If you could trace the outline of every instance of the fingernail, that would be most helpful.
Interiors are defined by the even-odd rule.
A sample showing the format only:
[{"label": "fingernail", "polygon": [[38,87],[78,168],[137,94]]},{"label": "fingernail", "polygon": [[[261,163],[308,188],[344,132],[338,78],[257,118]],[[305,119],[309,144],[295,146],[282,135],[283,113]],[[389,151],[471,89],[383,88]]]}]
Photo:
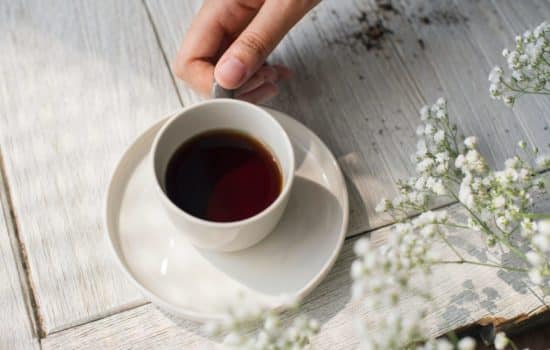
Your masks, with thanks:
[{"label": "fingernail", "polygon": [[230,56],[219,65],[216,69],[215,75],[218,82],[226,88],[235,88],[239,86],[244,80],[247,72],[246,66],[242,62],[236,58]]}]

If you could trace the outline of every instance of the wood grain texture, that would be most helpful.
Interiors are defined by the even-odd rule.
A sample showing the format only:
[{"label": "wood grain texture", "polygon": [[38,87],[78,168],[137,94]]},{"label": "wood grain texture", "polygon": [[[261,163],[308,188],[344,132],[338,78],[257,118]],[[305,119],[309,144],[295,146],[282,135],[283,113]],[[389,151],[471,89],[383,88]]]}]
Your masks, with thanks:
[{"label": "wood grain texture", "polygon": [[[430,289],[434,296],[434,310],[428,315],[427,324],[431,335],[440,335],[448,331],[480,322],[500,324],[526,314],[540,312],[548,308],[548,300],[543,299],[537,289],[524,281],[524,275],[486,267],[467,265],[448,265],[435,268],[430,278],[430,283],[420,287]],[[163,316],[161,312],[151,305],[146,305],[94,322],[57,333],[45,339],[42,344],[44,349],[61,349],[65,348],[80,349],[106,348],[113,349],[147,349],[160,347],[164,349],[193,349],[211,345],[210,341],[201,335],[197,324],[189,322],[180,323]],[[374,321],[383,314],[384,310],[364,310],[358,303],[350,301],[350,265],[354,258],[352,247],[358,238],[347,239],[337,263],[327,278],[305,301],[301,308],[302,312],[317,318],[322,324],[321,333],[314,339],[315,349],[351,349],[356,347],[358,342],[354,330],[354,317],[360,317],[370,325],[370,331],[376,332]],[[462,230],[451,233],[451,238],[466,258],[483,260],[492,258],[491,254],[484,255],[477,234]],[[372,232],[370,239],[377,245],[384,243],[391,226]],[[417,309],[418,300],[414,298],[405,298],[402,303],[403,312]],[[464,216],[463,210],[456,205],[449,208],[450,214],[457,218]],[[539,206],[540,211],[550,211],[550,201],[547,197]],[[441,246],[441,258],[454,258],[451,252]]]},{"label": "wood grain texture", "polygon": [[[497,63],[503,63],[499,57],[502,50],[513,38],[513,34],[502,30],[503,20],[497,16],[492,16],[490,1],[411,1],[403,0],[402,14],[390,18],[390,26],[397,36],[403,35],[403,40],[396,41],[396,45],[419,88],[429,101],[442,94],[449,100],[450,112],[464,134],[479,136],[481,150],[486,154],[491,165],[501,167],[504,160],[517,151],[517,141],[522,140],[530,141],[534,144],[544,145],[548,134],[537,133],[545,124],[540,117],[526,117],[540,114],[541,110],[534,107],[510,110],[503,103],[491,100],[488,93],[489,83],[487,78],[492,67]],[[433,76],[428,73],[431,69],[440,83],[434,84]],[[523,2],[524,7],[530,7],[532,2]],[[531,118],[529,123],[524,122],[522,118]]]},{"label": "wood grain texture", "polygon": [[142,2],[132,1],[55,1],[47,2],[37,1],[4,1],[0,4],[0,142],[22,241],[28,250],[29,268],[44,329],[47,333],[109,314],[141,302],[141,298],[115,266],[105,241],[102,220],[103,199],[109,174],[126,146],[147,126],[180,105]]},{"label": "wood grain texture", "polygon": [[[179,106],[178,98],[148,17],[149,12],[166,58],[171,61],[200,1],[64,1],[32,1],[0,2],[0,54],[0,142],[23,244],[27,247],[30,277],[36,292],[39,316],[47,333],[64,330],[43,340],[45,348],[96,348],[98,343],[111,348],[196,347],[205,342],[191,323],[179,328],[148,305],[110,316],[145,302],[121,276],[103,239],[102,200],[110,171],[119,155],[138,133],[153,121]],[[515,153],[515,141],[526,139],[542,148],[548,141],[548,102],[530,99],[512,111],[489,99],[487,76],[493,64],[503,63],[499,57],[502,47],[510,45],[513,34],[548,18],[550,7],[544,0],[522,1],[428,1],[421,11],[420,2],[402,0],[406,7],[369,16],[370,25],[379,18],[390,31],[372,42],[365,42],[363,13],[371,7],[370,0],[343,1],[325,0],[295,27],[272,55],[271,61],[290,65],[296,72],[295,78],[282,87],[282,93],[271,105],[296,117],[317,133],[337,156],[349,182],[351,205],[350,235],[390,223],[390,219],[374,213],[373,207],[381,198],[395,195],[394,180],[412,175],[413,169],[408,157],[415,145],[414,129],[419,120],[417,109],[442,95],[449,98],[451,114],[464,133],[479,135],[483,151],[494,165]],[[436,334],[491,316],[509,319],[545,307],[512,276],[484,269],[459,266],[435,271],[433,278],[439,307],[430,317],[431,331]],[[320,348],[348,348],[356,344],[351,319],[358,307],[349,302],[349,270],[353,240],[349,240],[337,266],[303,307],[325,323],[318,341]],[[178,80],[176,88],[186,105],[200,99]],[[460,235],[466,249],[477,255],[476,241]],[[388,227],[374,232],[372,236],[381,243]],[[376,312],[359,314],[372,320]],[[90,323],[67,330],[63,329],[86,322]]]},{"label": "wood grain texture", "polygon": [[[415,144],[413,131],[418,122],[418,108],[443,96],[448,99],[451,115],[462,133],[477,135],[490,164],[500,166],[504,160],[515,153],[517,140],[527,140],[542,149],[549,147],[548,115],[542,112],[548,108],[545,102],[519,103],[514,111],[489,98],[487,77],[493,65],[503,61],[498,58],[503,47],[513,39],[512,32],[502,29],[504,20],[491,11],[496,11],[490,1],[417,1],[413,0],[393,1],[395,9],[373,12],[372,0],[346,1],[324,1],[300,22],[281,43],[272,55],[269,61],[289,65],[296,73],[294,79],[283,86],[281,95],[271,105],[290,114],[307,125],[323,139],[338,158],[349,183],[351,203],[349,235],[379,227],[390,222],[389,218],[375,213],[373,209],[381,198],[395,195],[394,180],[409,176],[414,172],[408,157]],[[182,3],[176,0],[162,1],[146,0],[164,50],[169,60],[174,58],[184,34],[201,2],[197,0]],[[379,38],[373,38],[364,33],[379,19],[388,32]],[[179,80],[177,86],[186,103],[193,102],[198,98]],[[512,6],[521,7],[524,12],[537,11],[533,2],[516,3]],[[502,2],[498,5],[507,8],[513,5]],[[532,14],[523,18],[535,18]]]},{"label": "wood grain texture", "polygon": [[35,330],[31,307],[27,301],[28,290],[18,253],[17,241],[15,237],[15,231],[9,208],[9,203],[4,185],[4,180],[0,170],[0,311],[0,349],[20,350],[33,349],[39,349],[38,339]]}]

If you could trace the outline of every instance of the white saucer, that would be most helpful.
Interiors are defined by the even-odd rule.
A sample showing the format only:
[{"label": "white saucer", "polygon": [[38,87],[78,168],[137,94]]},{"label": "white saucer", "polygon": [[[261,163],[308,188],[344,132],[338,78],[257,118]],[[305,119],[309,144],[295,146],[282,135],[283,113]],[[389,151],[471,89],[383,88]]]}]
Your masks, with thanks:
[{"label": "white saucer", "polygon": [[154,179],[149,160],[149,150],[155,135],[166,119],[161,120],[144,132],[129,148],[120,160],[109,185],[106,204],[106,226],[111,246],[122,269],[148,299],[165,311],[175,316],[198,321],[217,319],[238,299],[272,308],[281,307],[284,298],[302,298],[320,283],[335,262],[345,237],[348,221],[348,197],[345,181],[334,157],[321,140],[302,124],[278,111],[266,109],[278,120],[289,135],[294,147],[296,156],[296,177],[287,209],[279,225],[268,237],[253,247],[233,253],[219,253],[203,251],[189,244],[167,219],[152,185]]}]

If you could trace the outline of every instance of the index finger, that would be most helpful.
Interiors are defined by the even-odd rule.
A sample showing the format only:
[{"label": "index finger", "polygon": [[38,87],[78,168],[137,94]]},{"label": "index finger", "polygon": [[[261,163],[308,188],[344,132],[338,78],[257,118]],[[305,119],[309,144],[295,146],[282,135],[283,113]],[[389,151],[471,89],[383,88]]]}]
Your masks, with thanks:
[{"label": "index finger", "polygon": [[257,12],[262,1],[252,0],[227,1],[219,0],[207,0],[203,4],[187,32],[179,49],[174,63],[173,70],[178,77],[189,83],[191,87],[205,95],[208,95],[212,85],[213,79],[214,64],[229,44],[230,40],[247,26]]},{"label": "index finger", "polygon": [[207,0],[201,8],[191,24],[177,53],[173,68],[174,73],[180,78],[185,81],[194,89],[203,94],[208,94],[213,78],[213,59],[219,48],[225,35],[225,31],[216,19],[216,9]]}]

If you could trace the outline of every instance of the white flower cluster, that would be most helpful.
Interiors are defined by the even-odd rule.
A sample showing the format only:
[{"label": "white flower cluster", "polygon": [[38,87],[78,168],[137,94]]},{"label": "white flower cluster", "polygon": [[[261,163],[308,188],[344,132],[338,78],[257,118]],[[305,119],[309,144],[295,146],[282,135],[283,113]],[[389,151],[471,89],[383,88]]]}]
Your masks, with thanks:
[{"label": "white flower cluster", "polygon": [[[298,350],[307,349],[310,345],[310,341],[313,336],[319,332],[320,327],[319,322],[313,319],[309,319],[302,315],[297,316],[289,326],[285,327],[281,319],[280,314],[274,311],[242,303],[229,311],[221,321],[216,321],[205,324],[204,329],[205,333],[210,336],[219,336],[225,334],[223,341],[223,345],[225,349],[254,350]],[[297,307],[296,303],[290,301],[286,308]]]},{"label": "white flower cluster", "polygon": [[508,235],[511,231],[531,208],[532,204],[531,192],[537,185],[534,169],[527,163],[517,156],[505,161],[505,170],[493,172],[487,171],[486,163],[475,148],[471,148],[467,154],[475,153],[476,162],[484,165],[479,167],[459,162],[462,157],[458,156],[455,165],[464,173],[459,192],[459,199],[465,206],[479,214],[477,220],[473,223],[472,227],[480,231],[481,220],[490,222],[492,216],[501,233]]},{"label": "white flower cluster", "polygon": [[507,106],[512,106],[517,98],[522,95],[527,93],[544,94],[550,94],[550,23],[544,22],[531,31],[527,31],[522,35],[515,37],[516,44],[515,49],[511,50],[505,49],[502,54],[507,60],[508,66],[511,72],[510,76],[504,76],[504,72],[502,68],[498,67],[494,67],[489,76],[490,86],[489,91],[492,98],[502,100]]},{"label": "white flower cluster", "polygon": [[[387,243],[379,247],[375,247],[365,238],[358,240],[354,247],[357,258],[352,264],[351,271],[353,280],[352,297],[356,300],[361,300],[368,308],[383,307],[386,314],[375,331],[370,331],[366,324],[358,320],[358,327],[361,334],[361,349],[403,349],[425,340],[424,336],[425,330],[420,325],[426,310],[422,308],[418,309],[416,314],[400,315],[397,305],[404,293],[411,292],[427,299],[431,296],[427,292],[419,293],[410,286],[411,272],[419,269],[427,273],[432,261],[436,258],[430,248],[435,236],[441,233],[443,225],[448,219],[446,211],[436,212],[427,211],[408,223],[399,223],[395,225],[395,229],[390,232]],[[445,344],[443,340],[429,344]],[[435,349],[448,349],[439,345]]]},{"label": "white flower cluster", "polygon": [[[393,201],[383,199],[377,207],[378,211],[389,212],[395,217],[405,218],[416,212],[428,211],[428,205],[438,196],[448,196],[466,207],[470,215],[467,223],[462,224],[485,234],[488,245],[492,246],[500,242],[522,257],[530,266],[530,277],[533,282],[544,285],[550,274],[548,267],[548,243],[544,235],[532,228],[530,232],[524,228],[537,226],[528,216],[533,204],[532,195],[535,190],[544,190],[544,184],[538,180],[536,171],[550,167],[550,157],[538,155],[535,167],[518,156],[506,160],[504,171],[491,171],[486,161],[477,149],[478,139],[471,136],[458,143],[456,126],[450,123],[445,100],[439,99],[433,106],[421,108],[421,118],[424,123],[416,130],[419,138],[416,154],[412,157],[416,163],[418,176],[397,183],[400,193]],[[511,236],[521,228],[524,240],[532,250],[526,255],[514,247]],[[526,150],[527,144],[523,141],[518,143],[521,150]],[[439,133],[443,134],[443,139],[434,136]],[[532,154],[537,155],[538,151],[535,147]]]},{"label": "white flower cluster", "polygon": [[404,320],[398,312],[391,312],[384,315],[377,321],[378,329],[369,331],[365,324],[359,321],[357,324],[358,332],[360,339],[360,350],[398,350],[412,348],[415,341],[424,340],[424,331],[421,326],[424,315],[420,313],[409,315]]},{"label": "white flower cluster", "polygon": [[[478,140],[474,137],[467,137],[460,143],[457,138],[457,128],[449,120],[446,103],[440,98],[433,106],[422,107],[421,112],[422,125],[416,131],[420,139],[413,158],[418,176],[397,183],[400,193],[394,200],[383,199],[377,207],[377,211],[389,213],[404,220],[396,224],[394,230],[389,234],[387,243],[377,249],[364,239],[357,242],[355,248],[358,259],[352,263],[353,297],[362,300],[367,307],[383,307],[386,313],[375,333],[367,331],[367,327],[363,324],[361,342],[365,349],[387,349],[416,348],[410,344],[424,342],[423,349],[475,349],[475,342],[467,337],[453,344],[443,339],[427,339],[418,318],[428,310],[421,307],[416,315],[402,316],[397,309],[399,302],[406,292],[430,299],[429,295],[410,287],[410,279],[415,271],[429,271],[430,267],[438,262],[430,247],[434,240],[440,238],[453,249],[460,263],[469,263],[452,246],[445,236],[444,226],[469,227],[485,235],[489,244],[501,243],[514,253],[522,257],[529,271],[529,277],[536,284],[545,285],[550,278],[550,223],[534,222],[531,217],[533,191],[544,190],[544,184],[538,181],[536,171],[550,167],[550,158],[538,155],[536,168],[518,156],[508,159],[503,171],[492,171],[477,148]],[[462,223],[450,222],[445,211],[438,213],[429,211],[428,206],[438,196],[448,196],[464,206],[468,214],[468,222]],[[494,342],[500,345],[507,339],[502,333]],[[519,246],[529,247],[530,251],[525,255]],[[416,212],[421,212],[419,217],[406,219]],[[520,141],[519,148],[525,151],[526,143]],[[532,154],[537,155],[538,150],[534,149]],[[516,239],[523,239],[520,245]]]},{"label": "white flower cluster", "polygon": [[550,288],[550,219],[541,221],[537,223],[534,222],[529,219],[525,219],[522,223],[522,235],[532,242],[530,246],[531,250],[526,253],[526,257],[531,266],[528,274],[532,282],[539,285],[545,285]]},{"label": "white flower cluster", "polygon": [[550,155],[541,155],[537,157],[536,161],[536,165],[538,170],[544,170],[550,168]]},{"label": "white flower cluster", "polygon": [[495,337],[494,340],[494,346],[496,350],[505,350],[506,348],[510,343],[509,337],[508,339],[506,335],[506,334],[502,332],[498,332]]},{"label": "white flower cluster", "polygon": [[407,290],[411,270],[421,268],[427,272],[434,257],[431,248],[434,236],[442,231],[441,225],[448,220],[446,211],[437,212],[427,211],[410,222],[396,224],[394,229],[390,233],[386,244],[379,247],[373,247],[366,238],[359,240],[354,247],[357,258],[352,264],[351,271],[353,280],[352,295],[355,300],[365,297],[365,301],[370,308],[379,306],[390,307],[397,304],[401,295]]},{"label": "white flower cluster", "polygon": [[423,123],[417,129],[418,142],[416,152],[413,156],[418,176],[397,183],[401,195],[390,201],[384,198],[376,208],[378,212],[391,211],[405,217],[408,211],[426,211],[431,199],[434,195],[446,195],[448,184],[453,175],[453,159],[459,154],[456,140],[457,132],[456,126],[449,123],[446,101],[441,97],[433,106],[423,106],[420,112]]}]

